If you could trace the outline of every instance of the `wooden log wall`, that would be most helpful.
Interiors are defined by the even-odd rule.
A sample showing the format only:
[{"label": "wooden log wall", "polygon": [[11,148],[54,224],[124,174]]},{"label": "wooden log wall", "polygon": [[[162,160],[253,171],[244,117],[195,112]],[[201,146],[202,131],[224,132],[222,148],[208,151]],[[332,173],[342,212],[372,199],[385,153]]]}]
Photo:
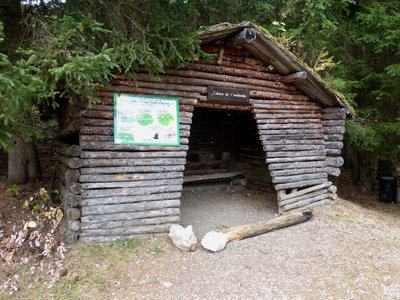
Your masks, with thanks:
[{"label": "wooden log wall", "polygon": [[[113,87],[101,90],[101,102],[92,108],[82,112],[79,144],[82,150],[79,157],[61,156],[59,160],[65,170],[79,170],[79,181],[63,189],[64,197],[71,207],[80,206],[80,240],[86,242],[106,242],[148,233],[166,233],[172,223],[178,223],[180,218],[180,201],[184,171],[188,154],[194,109],[203,108],[249,112],[253,115],[265,157],[263,162],[268,164],[278,196],[279,208],[281,212],[299,209],[331,201],[335,194],[335,187],[328,181],[327,166],[333,167],[339,163],[339,157],[331,155],[337,152],[332,140],[337,134],[336,126],[329,117],[332,112],[311,101],[292,84],[283,82],[283,77],[244,50],[224,48],[220,45],[207,45],[203,50],[219,55],[212,61],[198,61],[179,70],[169,70],[157,77],[151,76],[144,71],[137,74],[134,81],[119,75],[112,83]],[[113,92],[174,97],[179,98],[181,147],[167,147],[115,145],[113,141]],[[247,103],[210,101],[207,97],[208,86],[243,89],[248,90],[251,100]],[[237,141],[236,160],[247,158],[252,162],[252,153],[246,152],[245,145]],[[200,144],[194,145],[190,157],[201,151]],[[241,124],[242,134],[246,134],[246,124]],[[223,159],[224,150],[217,156]],[[232,153],[232,142],[229,146]],[[216,132],[208,132],[211,136]]]},{"label": "wooden log wall", "polygon": [[66,227],[63,233],[65,242],[70,244],[78,241],[79,232],[81,228],[80,217],[81,219],[81,211],[80,207],[81,205],[83,188],[81,184],[79,183],[80,173],[79,169],[70,166],[68,162],[78,160],[81,153],[81,148],[77,145],[58,144],[57,153],[57,161],[55,167],[55,171],[58,183],[59,196],[64,214]]}]

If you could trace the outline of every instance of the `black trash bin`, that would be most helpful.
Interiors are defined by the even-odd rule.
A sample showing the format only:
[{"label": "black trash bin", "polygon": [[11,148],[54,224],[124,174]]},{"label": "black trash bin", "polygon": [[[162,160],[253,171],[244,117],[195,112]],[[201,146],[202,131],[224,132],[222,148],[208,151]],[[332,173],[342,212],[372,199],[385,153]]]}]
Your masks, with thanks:
[{"label": "black trash bin", "polygon": [[384,176],[379,178],[379,200],[380,202],[391,203],[396,203],[397,201],[397,178],[394,176]]}]

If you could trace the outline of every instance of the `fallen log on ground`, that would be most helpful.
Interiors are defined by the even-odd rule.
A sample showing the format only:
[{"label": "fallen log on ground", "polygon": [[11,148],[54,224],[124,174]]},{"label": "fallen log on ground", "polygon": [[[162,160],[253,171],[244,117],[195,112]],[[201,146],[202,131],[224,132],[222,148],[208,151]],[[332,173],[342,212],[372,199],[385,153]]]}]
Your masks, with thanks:
[{"label": "fallen log on ground", "polygon": [[228,238],[229,242],[243,239],[259,235],[275,230],[290,226],[304,222],[309,220],[312,216],[312,212],[309,210],[301,212],[295,212],[283,215],[273,219],[259,222],[251,224],[247,224],[233,227],[225,229],[223,232]]}]

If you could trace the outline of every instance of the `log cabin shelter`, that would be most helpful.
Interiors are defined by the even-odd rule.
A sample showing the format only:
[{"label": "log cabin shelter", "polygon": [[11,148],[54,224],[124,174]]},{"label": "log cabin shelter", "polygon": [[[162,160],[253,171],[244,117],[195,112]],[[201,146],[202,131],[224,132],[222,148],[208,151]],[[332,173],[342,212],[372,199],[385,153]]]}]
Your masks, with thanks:
[{"label": "log cabin shelter", "polygon": [[[249,181],[271,186],[276,193],[278,209],[280,213],[307,208],[311,206],[330,203],[336,199],[336,188],[330,180],[329,176],[339,176],[342,163],[341,151],[343,147],[344,121],[350,109],[345,100],[293,55],[285,49],[269,34],[252,23],[246,22],[238,25],[220,24],[199,33],[203,51],[212,55],[210,59],[200,59],[179,69],[168,70],[157,76],[151,76],[145,72],[138,73],[133,81],[123,76],[117,76],[110,87],[102,89],[100,94],[101,102],[88,110],[69,105],[62,116],[60,135],[70,142],[58,148],[57,170],[60,196],[67,220],[66,239],[70,242],[105,242],[147,234],[168,232],[170,225],[179,223],[182,187],[185,182],[246,176]],[[161,132],[146,130],[156,123]]]}]

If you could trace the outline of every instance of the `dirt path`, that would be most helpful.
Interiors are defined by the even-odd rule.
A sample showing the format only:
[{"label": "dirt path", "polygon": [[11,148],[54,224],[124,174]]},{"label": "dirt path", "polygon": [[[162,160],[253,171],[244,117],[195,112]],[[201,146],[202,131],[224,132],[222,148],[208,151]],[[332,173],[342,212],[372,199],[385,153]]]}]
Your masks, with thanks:
[{"label": "dirt path", "polygon": [[15,296],[21,299],[136,299],[400,299],[400,205],[389,205],[371,201],[361,205],[340,199],[337,205],[317,208],[313,219],[305,223],[245,240],[228,244],[227,248],[220,253],[214,254],[199,248],[194,253],[184,253],[174,248],[166,238],[152,238],[144,241],[109,245],[77,245],[72,248],[66,259],[67,275],[63,277],[51,288],[44,288],[44,282],[39,280],[31,289],[26,289]]}]

